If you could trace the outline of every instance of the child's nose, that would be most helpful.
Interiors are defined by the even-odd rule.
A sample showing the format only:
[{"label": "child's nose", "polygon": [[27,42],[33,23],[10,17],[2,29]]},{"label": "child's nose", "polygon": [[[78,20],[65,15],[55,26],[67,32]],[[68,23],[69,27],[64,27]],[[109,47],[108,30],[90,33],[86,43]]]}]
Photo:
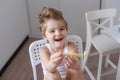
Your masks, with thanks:
[{"label": "child's nose", "polygon": [[60,35],[62,33],[60,31],[56,31],[56,35]]}]

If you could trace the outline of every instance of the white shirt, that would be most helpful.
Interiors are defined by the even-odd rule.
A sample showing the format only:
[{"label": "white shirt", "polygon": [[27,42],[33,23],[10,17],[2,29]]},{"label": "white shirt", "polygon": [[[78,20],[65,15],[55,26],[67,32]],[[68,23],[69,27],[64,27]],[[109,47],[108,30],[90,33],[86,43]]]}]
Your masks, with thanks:
[{"label": "white shirt", "polygon": [[[64,64],[65,62],[65,57],[62,62],[58,65],[57,69],[61,77],[62,78],[66,78],[66,69]],[[49,43],[45,45],[49,50],[51,55],[55,53],[54,52],[51,48],[49,44]],[[68,53],[68,44],[66,44],[64,48],[64,53]],[[43,70],[44,77],[46,74],[46,70],[42,62],[41,62]]]}]

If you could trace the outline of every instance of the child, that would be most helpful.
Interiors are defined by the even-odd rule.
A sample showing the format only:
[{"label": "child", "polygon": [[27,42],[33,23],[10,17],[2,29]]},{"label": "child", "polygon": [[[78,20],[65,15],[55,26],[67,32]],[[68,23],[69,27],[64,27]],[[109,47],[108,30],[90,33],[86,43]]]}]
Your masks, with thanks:
[{"label": "child", "polygon": [[44,47],[40,48],[40,56],[43,69],[44,76],[44,80],[83,80],[83,75],[80,66],[80,61],[77,57],[69,56],[65,56],[66,53],[73,53],[77,52],[77,49],[74,43],[66,41],[68,27],[67,23],[63,17],[62,12],[59,11],[53,8],[50,8],[44,7],[42,11],[39,16],[39,28],[43,38],[48,42]]}]

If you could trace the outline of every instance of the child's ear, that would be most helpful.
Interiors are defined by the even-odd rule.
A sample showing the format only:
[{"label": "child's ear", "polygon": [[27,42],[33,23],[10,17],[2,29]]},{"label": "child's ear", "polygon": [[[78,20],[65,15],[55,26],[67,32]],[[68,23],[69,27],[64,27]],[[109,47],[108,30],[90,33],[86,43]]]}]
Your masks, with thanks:
[{"label": "child's ear", "polygon": [[42,35],[43,39],[47,41],[48,43],[48,41],[45,35]]},{"label": "child's ear", "polygon": [[45,36],[42,38],[48,42],[47,38]]},{"label": "child's ear", "polygon": [[45,39],[47,42],[47,38],[45,37],[42,38]]},{"label": "child's ear", "polygon": [[47,40],[46,36],[44,35],[42,35],[43,39]]}]

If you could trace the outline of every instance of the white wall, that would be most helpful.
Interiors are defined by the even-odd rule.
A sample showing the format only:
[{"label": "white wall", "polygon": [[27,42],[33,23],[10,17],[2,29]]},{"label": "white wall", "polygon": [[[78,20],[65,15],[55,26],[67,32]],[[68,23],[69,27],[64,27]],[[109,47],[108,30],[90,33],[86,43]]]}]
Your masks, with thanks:
[{"label": "white wall", "polygon": [[61,0],[60,5],[60,9],[62,10],[63,14],[67,21],[69,26],[68,34],[76,34],[80,36],[85,43],[86,40],[86,25],[85,16],[85,12],[92,10],[100,9],[99,8],[99,0],[89,0],[91,1],[85,0]]},{"label": "white wall", "polygon": [[40,33],[38,29],[38,15],[41,10],[44,6],[48,6],[53,7],[57,9],[60,9],[63,13],[63,14],[67,21],[69,25],[69,30],[68,34],[76,34],[80,36],[83,40],[84,42],[86,39],[86,29],[85,16],[85,12],[88,11],[92,10],[99,9],[99,0],[89,0],[91,1],[85,0],[28,0],[29,10],[30,16],[31,30],[32,34],[31,32],[31,37],[40,37]]},{"label": "white wall", "polygon": [[29,12],[29,16],[31,29],[31,35],[29,36],[33,37],[37,37],[37,38],[41,37],[40,32],[38,28],[38,16],[43,7],[47,6],[56,8],[57,10],[59,7],[59,1],[57,0],[27,0],[28,2],[28,6],[29,10],[28,8]]},{"label": "white wall", "polygon": [[26,1],[24,0],[0,0],[0,71],[6,62],[11,56],[20,44],[29,33],[29,27],[27,14],[26,5]]}]

